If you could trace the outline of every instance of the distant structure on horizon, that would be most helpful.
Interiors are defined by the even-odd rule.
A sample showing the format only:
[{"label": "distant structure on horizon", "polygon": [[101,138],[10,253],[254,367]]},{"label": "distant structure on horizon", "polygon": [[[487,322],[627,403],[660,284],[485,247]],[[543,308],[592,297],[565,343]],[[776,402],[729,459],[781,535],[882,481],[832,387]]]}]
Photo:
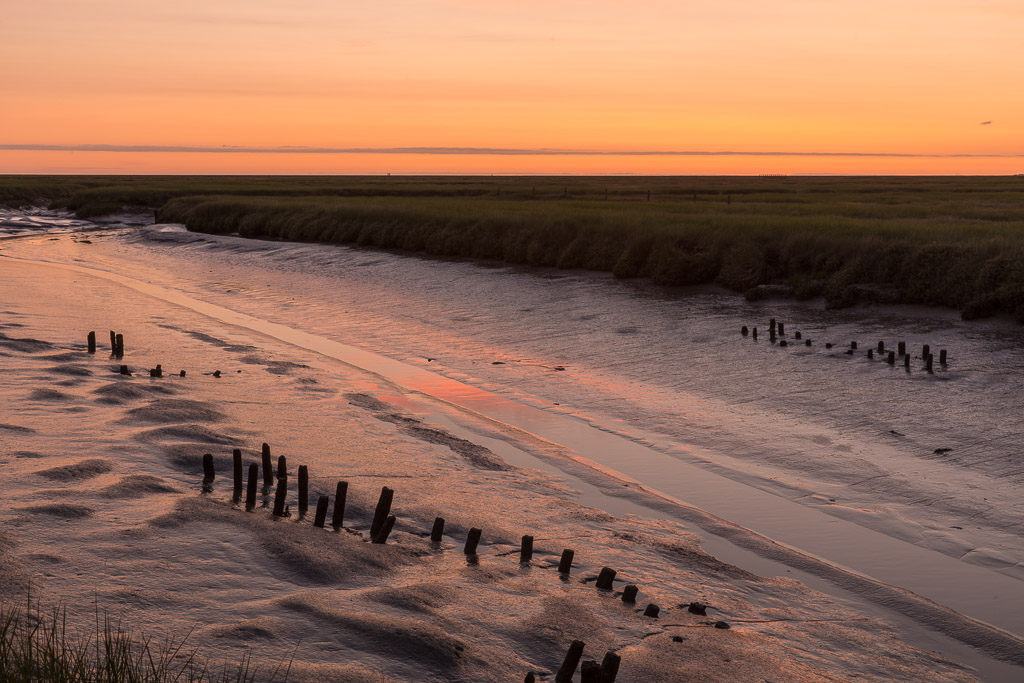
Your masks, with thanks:
[{"label": "distant structure on horizon", "polygon": [[766,173],[764,174],[759,174],[758,178],[759,177],[772,178],[781,178],[788,177],[789,174],[781,173]]}]

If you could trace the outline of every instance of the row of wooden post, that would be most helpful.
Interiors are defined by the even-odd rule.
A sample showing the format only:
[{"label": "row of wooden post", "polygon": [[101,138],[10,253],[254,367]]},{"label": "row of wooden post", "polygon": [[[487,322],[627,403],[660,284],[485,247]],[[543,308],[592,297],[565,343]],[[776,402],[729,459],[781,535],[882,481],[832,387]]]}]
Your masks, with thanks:
[{"label": "row of wooden post", "polygon": [[[888,351],[887,356],[884,341],[878,341],[877,352],[890,365],[895,365],[897,355],[904,358],[903,365],[908,373],[910,370],[911,355],[906,352],[906,343],[902,341],[898,342],[896,351]],[[785,332],[784,324],[771,317],[769,324],[769,331],[770,341],[774,343],[778,336],[783,336]],[[924,361],[926,371],[931,375],[934,371],[934,356],[930,350],[930,345],[924,343],[921,357]],[[750,329],[745,325],[741,327],[741,335],[745,337],[752,334],[752,338],[756,341],[758,337],[758,327]],[[947,350],[939,349],[939,364],[945,367],[948,361]],[[852,341],[847,354],[852,355],[858,348],[857,341]],[[868,349],[867,354],[868,359],[874,359],[875,349]],[[798,330],[793,337],[797,340],[802,340],[802,334]],[[780,346],[788,346],[787,340],[779,340]],[[811,347],[813,342],[809,339],[804,340],[806,346]],[[831,349],[833,344],[827,343],[826,348]]]},{"label": "row of wooden post", "polygon": [[[272,513],[281,518],[290,514],[286,501],[288,474],[286,456],[279,456],[275,473],[269,445],[264,443],[262,447],[262,476],[265,490],[271,488],[277,478]],[[381,492],[370,527],[370,540],[376,544],[385,544],[397,519],[390,514],[395,490],[385,486]],[[614,682],[619,666],[619,656],[609,651],[601,665],[584,661],[583,680],[599,682]],[[245,511],[252,511],[255,507],[261,467],[256,463],[250,463],[245,481]],[[574,641],[555,681],[569,681],[579,664],[583,647],[582,641]],[[331,524],[336,528],[343,528],[348,482],[338,481]],[[307,465],[298,467],[298,508],[300,517],[308,512],[308,492],[309,478]],[[233,449],[234,502],[240,502],[243,485],[243,465],[241,449]],[[473,527],[468,532],[463,551],[466,556],[476,556],[483,530]],[[314,526],[321,528],[325,526],[330,501],[328,496],[319,496],[314,515]],[[596,580],[596,587],[601,590],[612,591],[617,571],[603,566]],[[203,455],[204,489],[208,491],[216,475],[213,454]],[[575,550],[563,549],[556,571],[563,576],[569,576],[575,557]],[[520,562],[524,564],[532,561],[534,549],[534,536],[525,534],[521,539]],[[436,517],[430,535],[431,542],[440,543],[444,535],[445,518]],[[635,604],[639,589],[631,584],[624,587],[621,597],[622,603]],[[652,603],[646,606],[643,615],[652,618],[659,617],[660,608]],[[534,680],[531,672],[525,680]]]}]

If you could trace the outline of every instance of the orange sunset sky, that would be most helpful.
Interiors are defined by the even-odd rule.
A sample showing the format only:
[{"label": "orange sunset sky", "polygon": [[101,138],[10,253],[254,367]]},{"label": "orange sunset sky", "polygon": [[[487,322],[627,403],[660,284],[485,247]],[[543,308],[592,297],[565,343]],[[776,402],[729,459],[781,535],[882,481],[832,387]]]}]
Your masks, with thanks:
[{"label": "orange sunset sky", "polygon": [[406,0],[9,0],[0,21],[0,173],[802,173],[1024,173],[1024,3],[1019,0],[862,0],[572,1]]}]

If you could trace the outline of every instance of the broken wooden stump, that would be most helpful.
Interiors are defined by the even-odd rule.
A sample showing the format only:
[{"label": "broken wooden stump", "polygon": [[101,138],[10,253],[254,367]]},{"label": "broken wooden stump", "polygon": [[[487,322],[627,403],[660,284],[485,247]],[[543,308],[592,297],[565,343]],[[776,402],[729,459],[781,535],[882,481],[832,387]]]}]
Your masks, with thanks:
[{"label": "broken wooden stump", "polygon": [[372,543],[377,544],[386,544],[387,539],[394,526],[396,519],[393,515],[389,515],[379,531],[372,539]]},{"label": "broken wooden stump", "polygon": [[477,548],[482,534],[482,530],[474,527],[469,530],[464,548],[464,555],[477,555]]},{"label": "broken wooden stump", "polygon": [[215,469],[212,454],[208,453],[203,455],[202,461],[204,473],[204,483],[208,483],[213,481],[215,477]]},{"label": "broken wooden stump", "polygon": [[246,499],[246,511],[254,510],[256,497],[259,472],[257,464],[253,463],[249,464]]},{"label": "broken wooden stump", "polygon": [[603,659],[601,665],[602,677],[601,679],[602,683],[614,683],[618,673],[621,661],[621,656],[609,650]]},{"label": "broken wooden stump", "polygon": [[898,356],[902,356],[906,355],[906,343],[903,341],[899,341],[897,347]]},{"label": "broken wooden stump", "polygon": [[602,673],[600,664],[592,660],[586,660],[582,662],[580,683],[602,683]]},{"label": "broken wooden stump", "polygon": [[116,334],[115,340],[116,344],[115,352],[114,353],[117,358],[123,358],[124,352],[124,339],[122,334]]},{"label": "broken wooden stump", "polygon": [[332,526],[335,528],[342,528],[344,520],[344,513],[347,500],[347,494],[348,482],[344,481],[338,481],[336,488],[336,493],[335,504],[332,519]]},{"label": "broken wooden stump", "polygon": [[890,365],[894,365],[895,361],[896,355],[894,351],[890,351],[888,352],[887,363]]},{"label": "broken wooden stump", "polygon": [[308,510],[308,467],[305,465],[301,465],[298,470],[298,508],[300,516],[304,516]]},{"label": "broken wooden stump", "polygon": [[555,677],[555,683],[570,683],[580,662],[585,645],[583,641],[574,640],[570,645],[566,655]]},{"label": "broken wooden stump", "polygon": [[635,603],[638,591],[638,587],[635,585],[628,585],[624,587],[622,597],[622,602],[627,603]]},{"label": "broken wooden stump", "polygon": [[287,477],[282,477],[278,480],[273,507],[273,515],[279,517],[284,516],[285,510],[285,503],[287,492]]},{"label": "broken wooden stump", "polygon": [[122,375],[129,376],[132,374],[129,369],[130,368],[126,365],[120,365],[119,369],[119,373]]},{"label": "broken wooden stump", "polygon": [[617,573],[616,571],[605,566],[601,571],[596,582],[597,589],[610,590],[614,587],[613,586],[614,579]]},{"label": "broken wooden stump", "polygon": [[947,351],[944,349],[940,349],[939,356],[939,363],[944,366],[947,365]]},{"label": "broken wooden stump", "polygon": [[574,557],[574,551],[570,549],[564,549],[558,566],[558,572],[561,574],[569,574],[571,569],[572,564]]},{"label": "broken wooden stump", "polygon": [[282,455],[278,457],[278,462],[276,476],[278,480],[287,478],[287,473],[286,456]]},{"label": "broken wooden stump", "polygon": [[653,603],[647,604],[647,606],[643,614],[643,616],[654,618],[658,618],[660,611],[660,607]]},{"label": "broken wooden stump", "polygon": [[747,326],[745,324],[741,329],[741,335],[745,337],[749,335],[749,331]]},{"label": "broken wooden stump", "polygon": [[435,518],[431,532],[430,538],[433,543],[439,543],[442,541],[445,524],[445,519],[441,517]]},{"label": "broken wooden stump", "polygon": [[328,496],[321,495],[318,500],[315,512],[314,523],[314,527],[324,528],[329,502]]},{"label": "broken wooden stump", "polygon": [[87,341],[88,353],[96,353],[96,336],[95,331],[90,331],[87,336]]},{"label": "broken wooden stump", "polygon": [[267,489],[274,483],[270,446],[266,443],[262,443],[262,459],[264,485]]},{"label": "broken wooden stump", "polygon": [[386,486],[382,489],[375,511],[371,526],[370,533],[371,538],[375,537],[383,526],[390,511],[393,499],[394,491]]},{"label": "broken wooden stump", "polygon": [[533,552],[534,537],[531,535],[523,535],[521,541],[520,563],[527,563],[532,560]]}]

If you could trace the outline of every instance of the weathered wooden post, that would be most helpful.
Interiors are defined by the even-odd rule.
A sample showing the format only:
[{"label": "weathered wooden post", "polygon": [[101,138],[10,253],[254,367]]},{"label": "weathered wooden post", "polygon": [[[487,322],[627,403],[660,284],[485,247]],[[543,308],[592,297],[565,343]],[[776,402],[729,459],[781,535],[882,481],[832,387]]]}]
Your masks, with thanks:
[{"label": "weathered wooden post", "polygon": [[574,557],[574,551],[570,549],[564,549],[561,556],[560,562],[558,566],[558,572],[561,574],[569,574],[571,569],[572,564]]},{"label": "weathered wooden post", "polygon": [[934,355],[929,353],[926,360],[926,370],[929,374],[933,374],[933,363]]},{"label": "weathered wooden post", "polygon": [[430,538],[433,543],[440,543],[443,538],[445,523],[445,519],[441,517],[437,517],[434,521]]},{"label": "weathered wooden post", "polygon": [[287,474],[286,457],[282,454],[278,459],[277,471],[276,475],[278,479],[286,479],[288,475]]},{"label": "weathered wooden post", "polygon": [[389,515],[376,535],[372,539],[372,543],[377,544],[386,544],[389,535],[393,529],[396,519],[393,515]]},{"label": "weathered wooden post", "polygon": [[910,354],[906,354],[903,356],[904,360],[904,367],[907,372],[910,372],[910,365],[911,359]]},{"label": "weathered wooden post", "polygon": [[786,347],[789,345],[788,344],[787,340],[784,339],[779,342],[780,347]]},{"label": "weathered wooden post", "polygon": [[638,591],[638,587],[635,585],[628,585],[624,587],[622,597],[622,602],[627,603],[635,603]]},{"label": "weathered wooden post", "polygon": [[255,506],[259,472],[258,467],[254,462],[249,465],[248,475],[245,511],[252,511]]},{"label": "weathered wooden post", "polygon": [[464,548],[464,555],[473,555],[477,554],[477,547],[481,538],[482,530],[478,528],[471,528],[468,533]]},{"label": "weathered wooden post", "polygon": [[329,500],[327,496],[322,495],[319,496],[315,512],[314,523],[314,527],[324,528],[329,502]]},{"label": "weathered wooden post", "polygon": [[279,517],[284,516],[286,495],[287,495],[287,477],[281,477],[278,480],[274,501],[273,510],[273,515]]},{"label": "weathered wooden post", "polygon": [[116,333],[112,329],[109,333],[110,337],[111,355],[116,356],[117,343],[116,338]]},{"label": "weathered wooden post", "polygon": [[204,482],[208,483],[213,481],[215,477],[215,469],[212,454],[208,453],[203,455],[202,462],[203,462],[204,478]]},{"label": "weathered wooden post", "polygon": [[96,335],[95,331],[90,331],[87,336],[88,353],[96,353]]},{"label": "weathered wooden post", "polygon": [[601,666],[602,674],[602,683],[614,683],[620,667],[621,660],[621,656],[609,650],[603,659]]},{"label": "weathered wooden post", "polygon": [[850,349],[854,351],[858,349],[858,345],[856,341],[851,341],[850,348]]},{"label": "weathered wooden post", "polygon": [[602,683],[602,673],[600,664],[592,660],[583,660],[581,667],[581,674],[580,683]]},{"label": "weathered wooden post", "polygon": [[120,365],[119,370],[120,374],[122,375],[129,376],[132,374],[129,369],[128,365]]},{"label": "weathered wooden post", "polygon": [[298,508],[300,516],[304,516],[308,510],[308,467],[305,465],[301,465],[298,470]]},{"label": "weathered wooden post", "polygon": [[122,334],[116,334],[116,348],[115,355],[119,358],[123,358],[124,352],[124,339]]},{"label": "weathered wooden post", "polygon": [[643,616],[654,618],[658,618],[660,611],[660,607],[653,603],[649,603],[644,612]]},{"label": "weathered wooden post", "polygon": [[784,327],[784,323],[780,322],[778,324],[778,335],[781,336],[785,336]]},{"label": "weathered wooden post", "polygon": [[904,356],[906,353],[906,343],[903,341],[899,341],[897,349],[899,356]]},{"label": "weathered wooden post", "polygon": [[926,344],[922,346],[922,360],[927,360],[927,359],[930,354],[930,345]]},{"label": "weathered wooden post", "polygon": [[566,655],[555,677],[555,683],[570,683],[579,664],[585,645],[583,641],[574,640],[570,645]]},{"label": "weathered wooden post", "polygon": [[885,346],[884,341],[879,341],[877,346],[877,350],[879,354],[883,354],[885,351]]},{"label": "weathered wooden post", "polygon": [[263,471],[264,487],[269,488],[273,483],[274,479],[272,466],[270,446],[265,441],[262,445],[262,459]]},{"label": "weathered wooden post", "polygon": [[534,537],[531,535],[523,535],[521,541],[521,546],[520,563],[527,563],[532,561]]},{"label": "weathered wooden post", "polygon": [[873,349],[869,349],[867,352],[867,358],[869,359],[873,359]]},{"label": "weathered wooden post", "polygon": [[894,351],[889,351],[888,353],[887,362],[890,366],[895,364],[895,357],[896,355]]},{"label": "weathered wooden post", "polygon": [[382,489],[375,511],[371,526],[370,534],[371,538],[378,534],[390,512],[394,491],[386,486]]},{"label": "weathered wooden post", "polygon": [[239,495],[243,487],[243,477],[242,454],[240,449],[233,449],[233,478],[234,490]]},{"label": "weathered wooden post", "polygon": [[180,377],[184,377],[186,376],[186,372],[184,369],[180,371],[179,375]]},{"label": "weathered wooden post", "polygon": [[800,331],[796,331],[794,336],[796,340],[801,340],[802,338],[802,334]]},{"label": "weathered wooden post", "polygon": [[745,325],[741,327],[741,335],[745,337],[748,336],[749,332],[748,327]]},{"label": "weathered wooden post", "polygon": [[944,349],[940,349],[939,358],[939,363],[944,366],[947,365],[947,351]]},{"label": "weathered wooden post", "polygon": [[332,517],[332,526],[335,528],[343,528],[344,514],[347,498],[347,494],[348,482],[344,481],[338,481],[336,488],[336,492],[335,505]]},{"label": "weathered wooden post", "polygon": [[757,327],[754,327],[752,331],[752,338],[755,342],[756,341],[758,337],[758,332]]},{"label": "weathered wooden post", "polygon": [[609,590],[613,589],[613,582],[617,572],[614,570],[604,566],[601,571],[596,582],[596,587],[600,589]]},{"label": "weathered wooden post", "polygon": [[524,683],[536,683],[536,677],[533,671],[527,673],[524,679]]}]

